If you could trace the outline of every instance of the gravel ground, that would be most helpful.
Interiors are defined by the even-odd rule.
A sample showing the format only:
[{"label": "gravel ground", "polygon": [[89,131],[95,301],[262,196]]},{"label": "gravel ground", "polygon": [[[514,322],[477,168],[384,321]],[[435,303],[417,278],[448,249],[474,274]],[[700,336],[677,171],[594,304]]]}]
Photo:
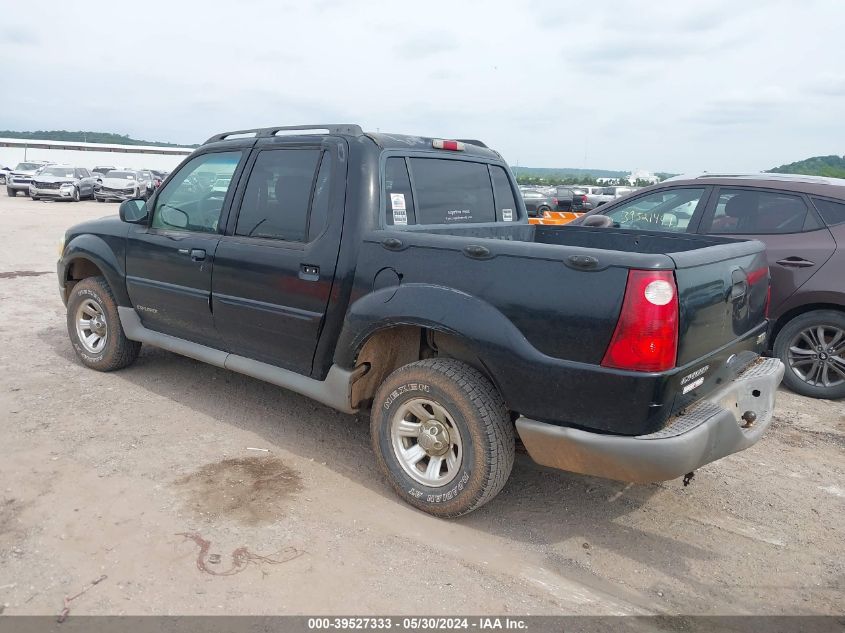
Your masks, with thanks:
[{"label": "gravel ground", "polygon": [[845,403],[805,399],[781,389],[774,425],[757,446],[699,470],[692,484],[629,485],[545,469],[519,454],[510,482],[495,500],[470,516],[452,522],[433,519],[399,502],[376,470],[369,446],[367,417],[342,415],[277,387],[145,346],[135,366],[107,375],[82,368],[70,348],[55,278],[56,244],[67,225],[117,211],[115,204],[37,202],[3,197],[0,201],[0,335],[0,609],[7,614],[57,614],[65,596],[78,593],[96,579],[103,580],[69,603],[72,614],[620,614],[643,613],[726,614],[841,614],[845,583]]}]

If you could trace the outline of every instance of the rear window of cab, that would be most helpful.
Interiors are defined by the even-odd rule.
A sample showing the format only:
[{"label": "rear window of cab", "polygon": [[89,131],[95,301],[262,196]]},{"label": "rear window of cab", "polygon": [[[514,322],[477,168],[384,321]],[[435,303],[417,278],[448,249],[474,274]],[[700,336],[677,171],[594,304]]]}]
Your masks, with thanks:
[{"label": "rear window of cab", "polygon": [[393,226],[438,225],[502,222],[512,222],[518,220],[518,211],[515,198],[508,175],[502,166],[461,160],[412,157],[389,157],[385,165],[386,225]]}]

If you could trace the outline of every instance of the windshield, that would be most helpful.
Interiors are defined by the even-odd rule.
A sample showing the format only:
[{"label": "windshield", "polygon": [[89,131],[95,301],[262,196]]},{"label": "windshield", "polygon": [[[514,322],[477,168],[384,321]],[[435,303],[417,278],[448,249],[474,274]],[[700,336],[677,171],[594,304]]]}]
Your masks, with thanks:
[{"label": "windshield", "polygon": [[48,167],[41,172],[42,175],[46,175],[67,178],[74,178],[74,169],[70,167]]},{"label": "windshield", "polygon": [[114,170],[107,172],[106,177],[109,178],[124,179],[135,180],[137,175],[133,172],[116,170]]},{"label": "windshield", "polygon": [[42,166],[41,164],[37,163],[22,162],[17,165],[15,169],[23,171],[31,171],[36,170]]}]

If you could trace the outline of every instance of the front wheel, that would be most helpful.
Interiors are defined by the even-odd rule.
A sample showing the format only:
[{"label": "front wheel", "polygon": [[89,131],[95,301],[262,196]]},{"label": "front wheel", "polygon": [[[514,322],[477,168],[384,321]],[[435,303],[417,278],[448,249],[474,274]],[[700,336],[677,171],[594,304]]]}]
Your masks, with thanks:
[{"label": "front wheel", "polygon": [[816,398],[836,399],[845,397],[845,314],[832,310],[815,310],[798,316],[791,320],[778,333],[774,346],[774,352],[787,368],[784,377],[784,384],[798,394]]},{"label": "front wheel", "polygon": [[453,518],[477,509],[495,497],[505,484],[513,466],[515,446],[514,428],[502,397],[486,377],[468,364],[449,359],[428,359],[409,364],[394,371],[377,390],[371,414],[371,439],[380,467],[397,493],[408,503],[435,516]]},{"label": "front wheel", "polygon": [[80,194],[79,189],[75,187],[72,194],[71,199],[71,201],[75,202],[79,202],[80,200]]},{"label": "front wheel", "polygon": [[88,367],[100,371],[111,371],[123,368],[133,363],[138,355],[141,344],[130,340],[126,337],[119,319],[116,301],[104,277],[89,277],[79,282],[72,288],[67,305],[67,326],[70,339],[74,349],[81,362]]},{"label": "front wheel", "polygon": [[9,187],[7,187],[7,196],[12,197],[16,197],[17,193],[16,190],[13,189]]}]

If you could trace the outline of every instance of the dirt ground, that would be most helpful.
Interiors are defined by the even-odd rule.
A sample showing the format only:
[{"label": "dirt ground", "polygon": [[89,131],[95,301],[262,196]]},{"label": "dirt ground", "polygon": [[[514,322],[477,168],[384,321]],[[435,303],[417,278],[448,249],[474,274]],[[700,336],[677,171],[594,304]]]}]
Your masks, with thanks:
[{"label": "dirt ground", "polygon": [[845,403],[809,400],[781,390],[774,426],[756,447],[699,470],[692,484],[628,485],[541,468],[520,454],[509,483],[493,502],[462,520],[442,522],[400,503],[376,470],[369,446],[367,418],[340,414],[280,388],[146,346],[131,368],[107,375],[82,368],[70,348],[55,275],[58,242],[66,226],[118,210],[115,204],[38,202],[0,197],[0,488],[0,610],[8,614],[57,614],[64,599],[103,579],[69,604],[72,614],[710,614],[841,614],[845,589]]}]

